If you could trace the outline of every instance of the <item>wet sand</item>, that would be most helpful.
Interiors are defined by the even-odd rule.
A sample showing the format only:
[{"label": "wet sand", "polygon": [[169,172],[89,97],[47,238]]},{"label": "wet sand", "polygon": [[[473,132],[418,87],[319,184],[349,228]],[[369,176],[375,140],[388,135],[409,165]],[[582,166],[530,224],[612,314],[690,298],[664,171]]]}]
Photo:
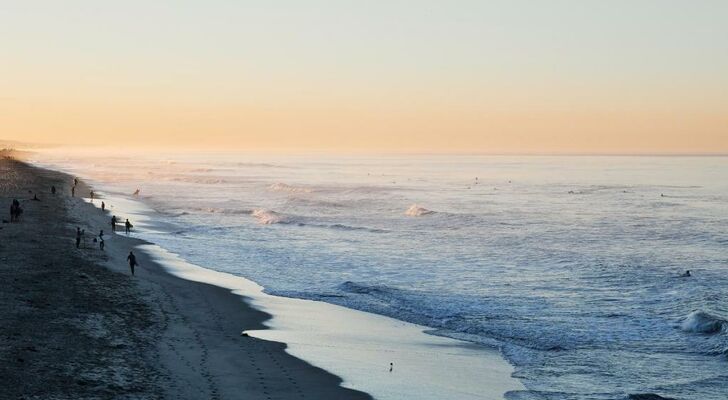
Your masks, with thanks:
[{"label": "wet sand", "polygon": [[[265,329],[263,323],[271,316],[253,308],[228,290],[203,283],[187,281],[170,275],[141,252],[136,252],[140,265],[132,278],[125,260],[128,251],[145,242],[123,235],[110,233],[109,216],[78,197],[88,197],[89,188],[80,183],[74,199],[70,197],[72,177],[4,158],[0,160],[0,204],[9,209],[11,198],[19,198],[25,211],[20,223],[0,223],[0,278],[4,284],[0,296],[0,384],[4,398],[49,399],[103,398],[134,399],[369,399],[369,395],[341,387],[338,377],[285,353],[285,344],[240,335],[243,330]],[[75,226],[86,230],[86,247],[75,249]],[[102,228],[105,233],[106,250],[102,252],[91,240]],[[55,197],[50,194],[51,184],[59,190]],[[35,192],[42,201],[31,201]],[[10,220],[6,210],[3,219]]]}]

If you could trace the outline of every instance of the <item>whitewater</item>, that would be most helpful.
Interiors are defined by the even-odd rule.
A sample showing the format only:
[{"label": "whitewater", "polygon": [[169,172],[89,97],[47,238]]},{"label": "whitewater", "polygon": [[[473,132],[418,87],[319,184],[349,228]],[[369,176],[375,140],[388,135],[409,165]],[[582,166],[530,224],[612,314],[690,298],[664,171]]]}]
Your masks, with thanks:
[{"label": "whitewater", "polygon": [[[508,394],[516,399],[619,399],[635,393],[656,393],[681,399],[728,399],[728,205],[728,157],[507,156],[355,156],[212,153],[208,154],[136,152],[73,152],[57,150],[43,153],[42,162],[86,178],[105,192],[127,197],[140,188],[138,199],[150,207],[158,229],[147,232],[145,238],[197,265],[251,279],[275,295],[323,301],[427,326],[434,333],[498,348],[516,370],[515,374],[528,390]],[[692,277],[679,277],[688,269]]]}]

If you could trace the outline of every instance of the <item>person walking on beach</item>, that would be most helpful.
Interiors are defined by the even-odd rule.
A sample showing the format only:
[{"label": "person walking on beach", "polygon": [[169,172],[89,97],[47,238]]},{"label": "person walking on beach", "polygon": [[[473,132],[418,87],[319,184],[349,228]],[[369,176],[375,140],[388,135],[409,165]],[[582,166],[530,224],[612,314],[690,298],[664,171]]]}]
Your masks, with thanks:
[{"label": "person walking on beach", "polygon": [[76,247],[77,249],[80,248],[81,240],[81,231],[80,227],[77,227],[76,236]]},{"label": "person walking on beach", "polygon": [[116,232],[117,218],[114,214],[111,219],[111,222],[112,232]]},{"label": "person walking on beach", "polygon": [[94,192],[92,189],[90,192],[90,198],[93,203],[94,197]]},{"label": "person walking on beach", "polygon": [[75,190],[76,186],[74,186],[76,185],[72,186],[71,191],[72,197],[75,197]]},{"label": "person walking on beach", "polygon": [[102,230],[100,230],[98,238],[99,240],[99,244],[100,250],[104,250],[105,245],[103,235],[104,237],[104,231]]},{"label": "person walking on beach", "polygon": [[128,218],[127,218],[125,222],[125,233],[128,234],[129,234],[131,229],[133,226],[130,222]]},{"label": "person walking on beach", "polygon": [[56,188],[54,185],[51,187],[51,191],[52,195],[55,195],[56,193]]},{"label": "person walking on beach", "polygon": [[101,203],[101,207],[102,211],[105,211],[105,204],[103,200]]},{"label": "person walking on beach", "polygon": [[127,258],[131,270],[131,274],[134,275],[135,270],[135,266],[139,265],[138,264],[136,260],[136,258],[132,251],[131,250]]}]

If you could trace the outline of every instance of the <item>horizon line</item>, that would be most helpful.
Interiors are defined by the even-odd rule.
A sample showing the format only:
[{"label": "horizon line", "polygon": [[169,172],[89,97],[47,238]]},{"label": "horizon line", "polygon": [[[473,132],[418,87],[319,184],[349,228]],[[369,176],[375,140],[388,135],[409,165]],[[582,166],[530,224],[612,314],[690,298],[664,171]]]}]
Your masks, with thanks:
[{"label": "horizon line", "polygon": [[[385,155],[432,156],[551,156],[555,157],[564,156],[583,157],[587,156],[596,157],[722,157],[728,157],[728,152],[586,152],[499,152],[477,151],[415,151],[356,150],[310,149],[292,149],[288,148],[272,149],[234,149],[212,148],[197,149],[191,148],[179,148],[145,147],[131,148],[127,147],[122,151],[159,152],[166,152],[170,153],[185,152],[212,153],[260,153],[298,154]],[[65,149],[74,150],[111,149],[117,146],[68,146],[31,144],[30,146],[4,146],[0,140],[0,146],[5,150],[32,152],[47,150],[60,150]]]},{"label": "horizon line", "polygon": [[[604,151],[487,151],[451,150],[447,151],[427,150],[388,150],[371,148],[367,149],[340,149],[323,147],[319,148],[268,148],[264,147],[256,148],[239,148],[209,147],[199,148],[175,146],[166,147],[160,146],[124,146],[124,151],[157,152],[188,152],[193,151],[203,153],[242,153],[315,154],[401,155],[458,156],[596,156],[675,157],[728,157],[728,151],[711,152],[707,151],[682,152],[666,151],[638,151],[632,152]],[[54,150],[58,149],[79,150],[119,149],[119,146],[90,144],[86,145],[78,144],[73,145],[52,143],[26,142],[15,140],[0,139],[0,147],[8,150],[25,151]]]}]

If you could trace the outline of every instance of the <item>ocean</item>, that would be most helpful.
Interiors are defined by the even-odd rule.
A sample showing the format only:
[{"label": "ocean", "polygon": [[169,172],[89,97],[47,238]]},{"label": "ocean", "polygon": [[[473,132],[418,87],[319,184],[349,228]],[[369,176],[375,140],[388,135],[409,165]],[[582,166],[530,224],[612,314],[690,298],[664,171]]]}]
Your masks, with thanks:
[{"label": "ocean", "polygon": [[[528,390],[508,393],[510,399],[620,399],[634,393],[655,393],[680,399],[725,400],[728,393],[728,158],[649,156],[319,155],[223,153],[88,152],[53,150],[38,156],[42,164],[68,171],[90,181],[100,191],[139,200],[148,206],[154,226],[143,237],[192,263],[250,279],[274,295],[323,301],[430,327],[430,333],[498,348]],[[679,276],[690,269],[692,277]]]}]

